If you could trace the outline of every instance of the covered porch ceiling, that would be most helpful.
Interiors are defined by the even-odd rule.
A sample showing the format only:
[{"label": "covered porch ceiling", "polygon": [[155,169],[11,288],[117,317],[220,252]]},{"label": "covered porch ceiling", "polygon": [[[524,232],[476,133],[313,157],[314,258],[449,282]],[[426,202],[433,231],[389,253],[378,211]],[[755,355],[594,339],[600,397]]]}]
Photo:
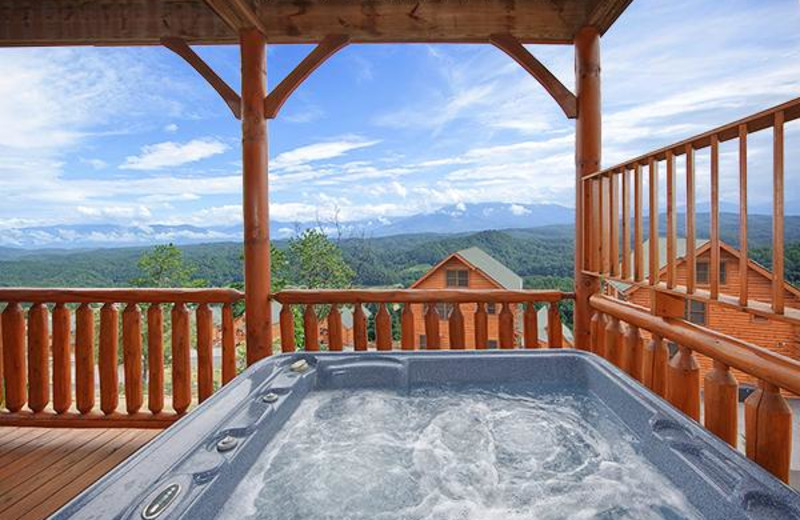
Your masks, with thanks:
[{"label": "covered porch ceiling", "polygon": [[347,35],[352,43],[420,42],[433,43],[488,43],[492,34],[511,34],[521,43],[571,44],[580,28],[593,25],[602,36],[633,0],[0,0],[0,46],[62,46],[85,45],[110,46],[160,45],[163,38],[180,38],[191,44],[233,44],[239,42],[238,29],[255,27],[264,34],[267,43],[317,43],[330,34]]}]

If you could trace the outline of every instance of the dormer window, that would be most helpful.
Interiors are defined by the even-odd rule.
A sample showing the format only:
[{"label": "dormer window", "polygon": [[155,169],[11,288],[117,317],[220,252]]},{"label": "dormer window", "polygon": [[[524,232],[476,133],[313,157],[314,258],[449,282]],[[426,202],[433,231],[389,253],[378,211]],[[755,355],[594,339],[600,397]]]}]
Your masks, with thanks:
[{"label": "dormer window", "polygon": [[[696,280],[698,284],[708,285],[710,282],[710,262],[698,262],[696,265]],[[726,284],[726,262],[720,262],[719,267],[719,276],[720,284]]]}]

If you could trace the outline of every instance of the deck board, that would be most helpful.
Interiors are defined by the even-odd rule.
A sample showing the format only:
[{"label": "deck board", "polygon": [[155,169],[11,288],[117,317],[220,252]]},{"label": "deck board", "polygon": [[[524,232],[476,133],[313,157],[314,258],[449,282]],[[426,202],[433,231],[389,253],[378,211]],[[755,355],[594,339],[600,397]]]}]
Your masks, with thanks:
[{"label": "deck board", "polygon": [[0,427],[0,519],[38,519],[45,518],[132,454],[158,434],[159,430],[121,429],[63,429]]}]

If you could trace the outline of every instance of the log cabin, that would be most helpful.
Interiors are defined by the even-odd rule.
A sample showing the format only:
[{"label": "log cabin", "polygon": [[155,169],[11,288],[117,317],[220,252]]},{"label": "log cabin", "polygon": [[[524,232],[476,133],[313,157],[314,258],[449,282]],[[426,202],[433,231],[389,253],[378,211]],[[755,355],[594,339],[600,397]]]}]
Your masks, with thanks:
[{"label": "log cabin", "polygon": [[[468,290],[520,290],[524,287],[522,278],[506,266],[478,247],[471,247],[450,254],[435,265],[410,286],[411,290],[463,289]],[[491,302],[484,305],[487,316],[488,348],[499,348],[499,316],[502,311],[502,305],[498,302]],[[460,311],[463,315],[465,345],[459,348],[475,349],[475,315],[478,303],[460,305]],[[412,309],[415,324],[414,333],[415,348],[427,349],[427,342],[425,316],[429,311],[428,305],[414,305]],[[451,340],[448,323],[454,308],[451,304],[437,303],[434,310],[440,322],[440,349],[451,349]],[[537,323],[539,343],[543,348],[547,343],[548,313],[547,308],[543,307],[537,310]],[[515,317],[514,345],[518,345],[523,333],[522,322],[519,318],[522,310],[518,304],[509,304],[510,311]],[[566,346],[572,346],[572,331],[567,327],[559,323]]]},{"label": "log cabin", "polygon": [[[778,320],[766,315],[753,314],[716,303],[689,299],[685,306],[684,319],[690,322],[751,343],[792,359],[800,359],[800,325]],[[771,302],[773,273],[767,268],[751,259],[742,262],[740,251],[732,245],[719,241],[720,252],[718,266],[720,290],[738,294],[743,283],[749,286],[751,300],[767,303]],[[607,287],[607,294],[645,308],[650,308],[650,295],[647,289],[633,284],[612,280]],[[709,240],[697,240],[695,248],[695,283],[699,289],[709,289],[711,268],[711,244]],[[680,286],[685,286],[688,275],[687,254],[687,239],[678,237],[675,242],[677,259],[675,265],[676,282]],[[666,283],[667,273],[667,237],[658,237],[659,263],[658,280]],[[800,289],[784,280],[783,292],[786,306],[800,310]],[[713,360],[705,356],[697,356],[702,382],[713,369]],[[751,389],[757,387],[757,379],[743,372],[734,370],[734,374],[741,385],[746,385]],[[649,276],[648,270],[650,243],[649,239],[644,242],[644,277]],[[667,342],[670,358],[677,352],[677,345],[673,342]],[[643,332],[644,340],[651,340],[651,334]]]}]

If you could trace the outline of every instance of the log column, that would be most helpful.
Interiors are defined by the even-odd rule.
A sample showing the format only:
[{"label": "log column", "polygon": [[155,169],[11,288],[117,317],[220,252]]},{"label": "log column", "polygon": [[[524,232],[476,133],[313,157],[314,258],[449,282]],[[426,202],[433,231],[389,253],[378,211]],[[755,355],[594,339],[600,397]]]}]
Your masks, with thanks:
[{"label": "log column", "polygon": [[578,116],[576,122],[576,148],[575,265],[575,286],[576,296],[574,308],[574,335],[576,348],[589,351],[591,341],[590,322],[592,315],[589,303],[589,297],[600,289],[598,280],[593,277],[583,275],[582,270],[586,268],[590,250],[588,246],[590,234],[585,232],[592,216],[590,193],[583,193],[583,177],[599,170],[601,162],[601,91],[600,68],[600,41],[599,32],[594,27],[584,27],[577,34],[574,42],[575,48],[575,69]]},{"label": "log column", "polygon": [[271,317],[269,296],[270,282],[269,220],[267,174],[268,163],[267,128],[264,110],[264,100],[266,96],[266,70],[265,41],[263,36],[257,29],[242,29],[240,34],[242,90],[243,207],[247,362],[251,364],[271,354]]}]

